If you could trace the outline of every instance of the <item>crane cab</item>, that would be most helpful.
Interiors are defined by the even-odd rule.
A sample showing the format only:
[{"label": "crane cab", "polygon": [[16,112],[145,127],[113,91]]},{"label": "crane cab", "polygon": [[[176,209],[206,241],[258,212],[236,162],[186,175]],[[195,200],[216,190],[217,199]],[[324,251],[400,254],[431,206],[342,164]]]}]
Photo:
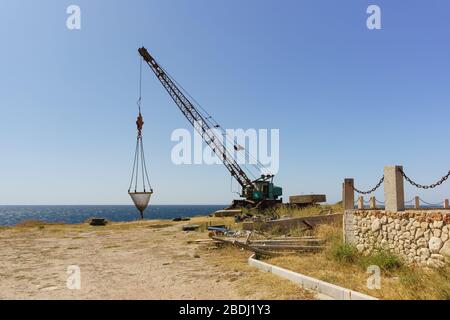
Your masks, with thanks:
[{"label": "crane cab", "polygon": [[253,181],[252,184],[244,188],[241,196],[246,200],[235,200],[235,203],[244,206],[252,207],[256,206],[261,207],[269,207],[282,202],[281,195],[282,197],[282,188],[274,185],[273,180],[274,175],[262,175],[260,178]]}]

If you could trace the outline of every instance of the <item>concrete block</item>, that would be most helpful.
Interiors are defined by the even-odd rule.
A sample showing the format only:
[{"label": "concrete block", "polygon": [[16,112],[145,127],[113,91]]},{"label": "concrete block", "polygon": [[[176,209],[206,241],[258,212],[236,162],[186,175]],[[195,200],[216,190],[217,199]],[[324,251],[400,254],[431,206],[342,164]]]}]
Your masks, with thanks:
[{"label": "concrete block", "polygon": [[369,208],[372,209],[376,209],[376,198],[373,196],[372,196],[369,201]]},{"label": "concrete block", "polygon": [[305,205],[309,205],[317,203],[321,203],[326,202],[326,195],[322,194],[312,194],[308,195],[294,195],[289,197],[289,204]]},{"label": "concrete block", "polygon": [[385,210],[392,212],[403,211],[405,210],[404,197],[404,187],[403,182],[404,179],[399,169],[402,169],[402,166],[386,166],[384,169],[384,182],[385,204]]},{"label": "concrete block", "polygon": [[263,271],[271,273],[272,271],[272,265],[269,264],[255,259],[255,255],[252,255],[248,260],[249,265],[257,268]]},{"label": "concrete block", "polygon": [[353,179],[348,178],[344,180],[343,189],[343,209],[346,210],[350,210],[354,209],[354,188],[353,190],[354,184],[354,179]]},{"label": "concrete block", "polygon": [[248,260],[249,264],[262,270],[292,281],[300,285],[305,288],[316,292],[321,299],[326,298],[326,299],[330,298],[338,300],[378,300],[376,298],[354,291],[323,281],[298,273],[276,266],[256,260],[253,254]]},{"label": "concrete block", "polygon": [[364,197],[362,196],[360,196],[358,197],[357,206],[359,210],[363,210],[364,208]]},{"label": "concrete block", "polygon": [[414,199],[414,208],[416,209],[420,209],[420,199],[417,195]]}]

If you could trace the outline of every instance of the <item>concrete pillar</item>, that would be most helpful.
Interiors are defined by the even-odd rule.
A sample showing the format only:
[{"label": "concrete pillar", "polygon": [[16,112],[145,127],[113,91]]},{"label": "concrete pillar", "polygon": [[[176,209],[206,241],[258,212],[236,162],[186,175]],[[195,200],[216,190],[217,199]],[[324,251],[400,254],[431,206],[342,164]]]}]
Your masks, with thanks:
[{"label": "concrete pillar", "polygon": [[401,211],[405,211],[404,196],[404,192],[403,177],[399,169],[403,169],[402,166],[386,166],[384,169],[384,182],[385,204],[385,210],[393,212]]},{"label": "concrete pillar", "polygon": [[449,199],[445,199],[444,202],[444,209],[449,209]]},{"label": "concrete pillar", "polygon": [[414,204],[415,202],[414,208],[416,209],[420,209],[420,200],[419,196],[417,196],[416,195],[415,200]]},{"label": "concrete pillar", "polygon": [[376,200],[375,196],[372,196],[369,201],[369,208],[372,209],[376,209]]},{"label": "concrete pillar", "polygon": [[343,209],[346,210],[350,210],[354,209],[354,188],[353,190],[354,184],[354,179],[348,178],[344,180],[343,187]]},{"label": "concrete pillar", "polygon": [[358,199],[357,203],[357,207],[359,210],[363,210],[364,208],[364,198],[363,196],[359,196]]}]

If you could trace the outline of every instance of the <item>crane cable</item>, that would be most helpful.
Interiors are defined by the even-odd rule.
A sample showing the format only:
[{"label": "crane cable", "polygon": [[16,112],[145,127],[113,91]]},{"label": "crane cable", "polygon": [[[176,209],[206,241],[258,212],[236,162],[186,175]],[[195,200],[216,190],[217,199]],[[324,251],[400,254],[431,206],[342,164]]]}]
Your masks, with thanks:
[{"label": "crane cable", "polygon": [[136,122],[138,130],[134,159],[132,172],[130,184],[128,192],[130,192],[134,181],[135,192],[137,192],[138,185],[139,171],[139,161],[141,162],[142,184],[144,192],[146,192],[146,182],[149,187],[151,192],[153,190],[149,180],[147,168],[145,158],[141,131],[144,123],[141,113],[142,93],[142,64],[143,58],[140,59],[139,84],[139,98],[137,102],[139,115]]},{"label": "crane cable", "polygon": [[[203,111],[203,117],[206,122],[212,127],[216,129],[220,129],[220,130],[228,143],[224,145],[232,144],[234,146],[236,146],[234,142],[228,136],[224,130],[207,110],[201,106],[199,102],[191,95],[189,93],[181,84],[176,81],[174,77],[172,77],[159,63],[159,66],[170,79],[195,103],[197,107]],[[256,162],[256,164],[252,164],[255,168],[261,172],[264,170],[270,174],[269,170],[256,158],[252,156],[249,151],[244,147],[245,155]],[[255,178],[256,178],[254,174],[249,170],[249,173]],[[213,135],[218,139],[217,135],[215,134],[213,129]],[[244,167],[248,167],[245,164],[244,162]],[[235,148],[234,151],[238,151]]]}]

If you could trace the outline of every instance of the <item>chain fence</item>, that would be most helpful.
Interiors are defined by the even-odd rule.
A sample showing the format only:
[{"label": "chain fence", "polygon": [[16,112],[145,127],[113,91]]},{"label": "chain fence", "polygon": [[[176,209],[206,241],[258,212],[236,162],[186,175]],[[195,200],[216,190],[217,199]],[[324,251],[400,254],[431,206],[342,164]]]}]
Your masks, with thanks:
[{"label": "chain fence", "polygon": [[376,186],[371,189],[367,191],[362,191],[354,187],[353,188],[354,191],[360,194],[366,194],[364,195],[370,194],[374,192],[383,184],[384,180],[384,175],[377,184]]},{"label": "chain fence", "polygon": [[433,184],[427,185],[422,185],[417,183],[407,176],[402,169],[399,169],[400,172],[405,179],[407,181],[412,185],[420,189],[432,189],[438,186],[439,186],[447,180],[450,176],[450,171],[440,179],[440,180]]},{"label": "chain fence", "polygon": [[430,203],[426,201],[421,198],[419,198],[420,201],[427,205],[436,207],[438,206],[442,206],[444,202],[445,201],[442,201],[438,203]]},{"label": "chain fence", "polygon": [[[428,185],[423,185],[416,182],[408,176],[407,176],[403,170],[399,168],[399,171],[404,179],[413,186],[417,188],[426,190],[435,188],[441,185],[445,182],[450,179],[450,171],[445,175],[441,177],[438,181],[432,184]],[[385,177],[383,175],[379,181],[372,189],[365,191],[360,190],[353,186],[353,191],[361,195],[368,195],[373,193],[380,188],[385,181]],[[443,205],[445,206],[446,201],[442,201],[438,203],[431,203],[426,201],[419,197],[419,201],[426,205],[433,207],[438,207]],[[403,203],[406,205],[415,204],[415,197],[410,200]],[[375,203],[384,206],[386,202],[380,201],[375,198]],[[370,199],[369,201],[363,200],[363,206],[370,204]],[[358,203],[358,198],[354,203],[355,207]]]}]

